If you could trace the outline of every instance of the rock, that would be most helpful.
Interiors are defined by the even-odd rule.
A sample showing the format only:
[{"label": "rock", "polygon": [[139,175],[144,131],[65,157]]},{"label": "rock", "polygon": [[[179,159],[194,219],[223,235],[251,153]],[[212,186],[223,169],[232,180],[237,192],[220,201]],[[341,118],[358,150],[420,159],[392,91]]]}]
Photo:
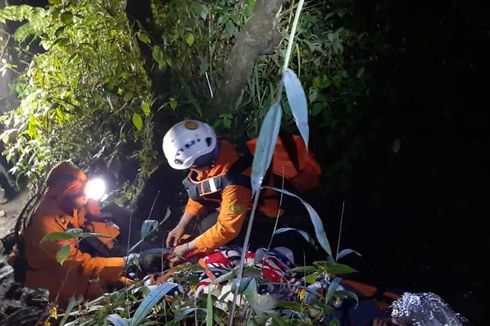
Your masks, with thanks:
[{"label": "rock", "polygon": [[0,217],[6,217],[7,215],[5,211],[4,210],[0,210]]}]

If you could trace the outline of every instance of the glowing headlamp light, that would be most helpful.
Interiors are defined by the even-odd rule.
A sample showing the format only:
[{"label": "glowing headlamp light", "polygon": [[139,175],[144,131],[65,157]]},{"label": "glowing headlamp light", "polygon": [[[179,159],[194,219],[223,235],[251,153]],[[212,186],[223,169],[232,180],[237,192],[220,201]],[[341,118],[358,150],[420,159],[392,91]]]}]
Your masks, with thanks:
[{"label": "glowing headlamp light", "polygon": [[90,179],[87,183],[84,190],[85,195],[90,199],[97,200],[97,201],[103,199],[103,198],[106,194],[106,185],[105,181],[101,178],[93,178],[95,179]]}]

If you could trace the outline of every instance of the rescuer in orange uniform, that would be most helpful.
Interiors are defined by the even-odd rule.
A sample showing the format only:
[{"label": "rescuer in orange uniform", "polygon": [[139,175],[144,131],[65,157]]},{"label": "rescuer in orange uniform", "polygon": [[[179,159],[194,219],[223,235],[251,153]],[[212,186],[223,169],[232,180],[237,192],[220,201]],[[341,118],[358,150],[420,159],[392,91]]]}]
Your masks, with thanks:
[{"label": "rescuer in orange uniform", "polygon": [[[174,247],[174,253],[181,256],[193,250],[204,253],[229,243],[239,235],[249,212],[252,196],[250,179],[251,165],[253,157],[246,157],[236,149],[234,145],[226,140],[217,138],[215,132],[208,124],[194,120],[186,120],[175,125],[166,134],[163,139],[163,151],[169,163],[172,168],[181,170],[190,168],[190,172],[184,182],[189,198],[183,215],[178,225],[169,233],[166,243],[168,247]],[[277,197],[265,190],[257,209],[263,220],[270,220],[268,224],[272,226],[277,216],[283,214],[279,209]],[[179,245],[181,239],[187,226],[199,216],[207,216],[200,222],[202,233],[190,242]],[[258,238],[254,235],[252,242]],[[268,234],[266,239],[272,235]]]},{"label": "rescuer in orange uniform", "polygon": [[[74,239],[45,241],[40,240],[47,234],[54,232],[64,232],[73,228],[80,228],[84,225],[86,217],[94,209],[97,214],[98,206],[92,203],[87,206],[88,200],[84,193],[84,188],[87,178],[84,172],[69,162],[63,162],[51,170],[46,183],[47,189],[22,236],[24,248],[24,253],[28,266],[26,273],[25,286],[32,288],[44,288],[50,291],[50,301],[54,301],[57,297],[62,306],[66,304],[70,297],[82,295],[87,299],[93,299],[107,291],[110,284],[115,283],[120,279],[125,266],[124,258],[120,257],[105,258],[99,257],[93,257],[80,251]],[[70,245],[70,251],[67,259],[62,266],[56,259],[57,251],[66,244]]]},{"label": "rescuer in orange uniform", "polygon": [[[66,305],[71,297],[83,295],[85,299],[93,299],[108,291],[114,286],[119,286],[129,281],[122,274],[127,264],[133,263],[135,258],[140,258],[137,254],[130,257],[95,257],[81,251],[75,239],[41,241],[44,236],[53,232],[65,232],[71,229],[81,228],[85,230],[104,234],[109,238],[99,238],[106,245],[110,247],[112,241],[119,233],[117,227],[87,220],[86,216],[100,214],[97,202],[87,199],[84,190],[87,180],[85,173],[70,162],[62,162],[51,170],[47,179],[45,193],[22,234],[21,248],[17,247],[17,252],[13,262],[14,270],[21,265],[15,263],[15,259],[24,259],[24,285],[31,288],[44,288],[49,290],[50,300],[59,303],[62,307]],[[64,245],[69,245],[69,253],[66,260],[62,265],[57,259],[57,253]]]}]

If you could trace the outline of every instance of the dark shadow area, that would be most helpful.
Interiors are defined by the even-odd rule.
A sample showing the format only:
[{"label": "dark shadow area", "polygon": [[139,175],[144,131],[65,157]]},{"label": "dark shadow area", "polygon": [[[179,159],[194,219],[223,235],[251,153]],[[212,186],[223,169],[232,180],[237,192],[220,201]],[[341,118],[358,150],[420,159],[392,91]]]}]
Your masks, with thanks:
[{"label": "dark shadow area", "polygon": [[[358,5],[356,11],[361,30],[377,33],[382,29],[387,32],[386,57],[375,62],[371,71],[374,75],[372,92],[366,115],[346,132],[345,143],[352,143],[359,134],[365,138],[364,154],[354,162],[350,176],[326,176],[326,199],[320,205],[331,241],[336,244],[342,201],[347,200],[341,248],[353,248],[363,253],[363,258],[349,261],[361,271],[359,278],[383,287],[400,288],[412,291],[433,291],[445,298],[454,308],[478,324],[488,319],[488,277],[483,265],[490,247],[490,239],[485,220],[486,212],[490,140],[488,130],[488,69],[490,26],[487,16],[490,8],[488,2],[446,1],[425,2],[421,1],[368,1]],[[322,154],[324,161],[339,161],[348,149],[327,152]],[[341,177],[347,186],[341,190],[335,186]]]}]

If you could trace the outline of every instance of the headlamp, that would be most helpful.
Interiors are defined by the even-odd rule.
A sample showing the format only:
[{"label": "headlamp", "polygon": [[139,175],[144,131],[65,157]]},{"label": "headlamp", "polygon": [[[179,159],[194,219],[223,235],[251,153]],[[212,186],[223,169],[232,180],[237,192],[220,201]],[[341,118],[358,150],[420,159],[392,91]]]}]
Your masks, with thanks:
[{"label": "headlamp", "polygon": [[87,197],[87,198],[99,201],[105,197],[107,188],[106,185],[105,181],[101,178],[95,178],[88,180],[84,188],[84,192]]}]

